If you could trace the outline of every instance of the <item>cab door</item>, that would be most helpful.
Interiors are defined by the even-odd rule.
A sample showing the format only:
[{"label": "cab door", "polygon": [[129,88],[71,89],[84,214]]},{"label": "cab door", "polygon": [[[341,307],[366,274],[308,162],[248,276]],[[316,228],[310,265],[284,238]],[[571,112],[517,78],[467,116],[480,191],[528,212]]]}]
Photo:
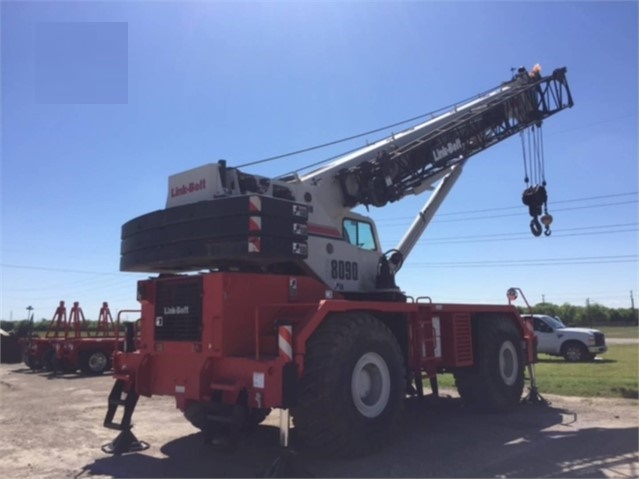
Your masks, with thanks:
[{"label": "cab door", "polygon": [[360,292],[375,291],[375,282],[379,261],[381,254],[374,223],[365,217],[356,217],[350,216],[343,219],[342,224],[343,235],[345,241],[350,247],[348,251],[348,258],[343,266],[339,262],[331,264],[331,275],[341,278],[343,268],[346,275],[350,269],[351,278],[355,273],[357,276],[357,285]]},{"label": "cab door", "polygon": [[538,338],[538,352],[549,354],[558,353],[558,348],[556,334],[551,326],[546,323],[543,318],[535,316],[533,318],[534,330]]}]

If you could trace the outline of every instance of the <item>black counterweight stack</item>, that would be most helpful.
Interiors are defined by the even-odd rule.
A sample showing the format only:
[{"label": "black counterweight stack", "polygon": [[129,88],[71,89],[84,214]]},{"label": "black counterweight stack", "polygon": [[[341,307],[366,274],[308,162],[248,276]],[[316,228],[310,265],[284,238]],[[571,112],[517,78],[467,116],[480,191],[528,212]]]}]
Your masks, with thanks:
[{"label": "black counterweight stack", "polygon": [[274,265],[295,264],[306,258],[308,253],[307,238],[308,207],[291,201],[259,195],[245,195],[198,202],[157,211],[136,218],[124,224],[122,228],[121,257],[120,267],[121,271],[154,272],[171,272],[231,268],[270,268]]}]

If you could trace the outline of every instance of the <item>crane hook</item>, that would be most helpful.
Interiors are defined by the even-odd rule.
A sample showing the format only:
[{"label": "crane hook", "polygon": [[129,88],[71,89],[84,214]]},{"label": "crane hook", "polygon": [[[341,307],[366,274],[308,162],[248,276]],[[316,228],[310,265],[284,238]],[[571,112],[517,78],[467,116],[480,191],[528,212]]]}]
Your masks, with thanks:
[{"label": "crane hook", "polygon": [[545,213],[541,218],[541,222],[544,226],[545,230],[544,232],[545,236],[550,236],[551,234],[550,225],[551,225],[553,221],[553,217],[545,209]]},{"label": "crane hook", "polygon": [[539,237],[540,236],[542,232],[542,228],[540,223],[537,217],[536,216],[531,220],[530,224],[530,228],[532,233],[535,237]]},{"label": "crane hook", "polygon": [[[542,232],[542,223],[545,228],[544,234],[549,237],[551,233],[550,228],[553,218],[547,211],[547,200],[548,198],[544,182],[543,184],[529,187],[525,189],[522,196],[522,200],[525,205],[529,207],[529,213],[532,218],[530,225],[531,233],[538,238]],[[542,206],[544,215],[542,215]]]}]

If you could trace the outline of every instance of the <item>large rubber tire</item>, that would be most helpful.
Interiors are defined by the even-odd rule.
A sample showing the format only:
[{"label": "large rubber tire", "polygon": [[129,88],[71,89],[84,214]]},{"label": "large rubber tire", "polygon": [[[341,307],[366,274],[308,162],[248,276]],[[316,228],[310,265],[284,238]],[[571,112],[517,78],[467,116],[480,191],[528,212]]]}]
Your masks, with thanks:
[{"label": "large rubber tire", "polygon": [[100,350],[93,350],[82,354],[80,362],[80,368],[83,373],[87,375],[95,376],[103,374],[110,366],[110,360],[106,353]]},{"label": "large rubber tire", "polygon": [[27,351],[23,354],[23,359],[24,363],[30,370],[35,371],[36,371],[42,368],[42,365],[40,361],[39,361]]},{"label": "large rubber tire", "polygon": [[348,313],[333,316],[324,321],[308,341],[298,403],[292,410],[296,434],[305,445],[322,455],[335,456],[358,456],[378,451],[389,439],[389,435],[397,424],[404,400],[405,384],[405,371],[402,353],[395,337],[381,321],[366,313]]},{"label": "large rubber tire", "polygon": [[473,320],[475,359],[474,367],[457,370],[454,374],[458,391],[464,403],[476,410],[486,412],[504,412],[512,410],[520,402],[524,386],[524,359],[521,335],[513,322],[507,318],[480,317]]},{"label": "large rubber tire", "polygon": [[245,428],[250,430],[256,427],[264,421],[268,416],[271,412],[271,408],[262,408],[260,409],[252,409],[248,412],[246,422]]},{"label": "large rubber tire", "polygon": [[46,371],[54,371],[56,363],[55,349],[49,348],[42,353],[42,360],[41,358],[42,368]]},{"label": "large rubber tire", "polygon": [[204,404],[197,402],[191,402],[183,413],[184,417],[196,428],[202,431],[204,430],[206,426],[208,421],[207,416],[208,411]]},{"label": "large rubber tire", "polygon": [[581,362],[585,361],[590,360],[590,356],[588,351],[585,345],[577,341],[569,341],[562,345],[561,352],[566,361],[571,362]]}]

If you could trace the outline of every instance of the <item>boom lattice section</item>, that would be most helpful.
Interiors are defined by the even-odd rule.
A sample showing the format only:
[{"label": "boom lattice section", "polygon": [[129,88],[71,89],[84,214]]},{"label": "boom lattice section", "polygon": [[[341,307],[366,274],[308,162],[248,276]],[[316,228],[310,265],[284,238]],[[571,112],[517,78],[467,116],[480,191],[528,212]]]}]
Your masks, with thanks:
[{"label": "boom lattice section", "polygon": [[566,68],[556,69],[550,76],[529,75],[525,70],[520,70],[514,80],[482,98],[456,108],[442,117],[450,116],[450,122],[443,118],[433,119],[438,125],[423,135],[404,144],[400,141],[391,143],[389,147],[379,152],[375,159],[339,171],[337,177],[342,188],[345,206],[367,205],[382,206],[414,192],[427,180],[436,176],[453,166],[503,140],[531,126],[539,126],[545,118],[573,105],[572,97],[565,76]]}]

